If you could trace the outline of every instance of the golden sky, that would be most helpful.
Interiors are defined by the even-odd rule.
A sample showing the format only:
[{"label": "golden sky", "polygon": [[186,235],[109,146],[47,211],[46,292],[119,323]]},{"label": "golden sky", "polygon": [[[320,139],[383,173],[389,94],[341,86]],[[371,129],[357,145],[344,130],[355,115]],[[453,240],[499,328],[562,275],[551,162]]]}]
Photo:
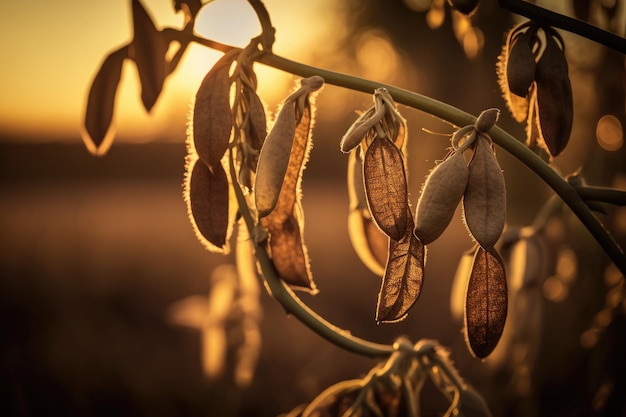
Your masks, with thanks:
[{"label": "golden sky", "polygon": [[[0,2],[0,52],[3,62],[0,72],[0,133],[4,139],[31,137],[34,141],[73,140],[79,138],[89,86],[104,57],[111,51],[129,42],[132,37],[130,0],[32,0]],[[186,59],[166,83],[164,91],[150,114],[146,114],[141,105],[136,69],[130,61],[125,63],[114,116],[118,138],[136,141],[149,141],[157,134],[180,131],[185,120],[189,102],[204,75],[221,53],[194,45],[186,52]],[[327,31],[334,17],[332,0],[309,2],[305,13],[299,0],[264,0],[278,36],[273,50],[280,55],[305,61],[316,45],[324,45],[330,36],[337,37],[337,31]],[[204,8],[196,27],[197,31],[215,40],[234,45],[243,46],[261,31],[254,12],[245,0],[216,0]],[[183,15],[174,13],[172,0],[141,0],[159,27],[181,27]],[[293,79],[290,75],[262,66],[259,70],[261,96],[281,94],[280,87],[290,88]]]}]

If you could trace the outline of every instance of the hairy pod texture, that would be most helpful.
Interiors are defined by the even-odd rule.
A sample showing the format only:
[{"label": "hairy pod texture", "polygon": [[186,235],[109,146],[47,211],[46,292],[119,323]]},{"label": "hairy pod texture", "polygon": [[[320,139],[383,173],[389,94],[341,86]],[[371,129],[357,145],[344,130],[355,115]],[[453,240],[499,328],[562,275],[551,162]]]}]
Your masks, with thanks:
[{"label": "hairy pod texture", "polygon": [[474,153],[469,166],[469,176],[467,186],[463,195],[463,215],[466,226],[471,236],[483,247],[488,249],[494,246],[502,233],[504,227],[506,211],[506,193],[503,173],[495,157],[491,143],[484,135],[479,135],[476,141]]},{"label": "hairy pod texture", "polygon": [[468,184],[469,170],[462,152],[454,152],[431,171],[424,184],[417,205],[415,219],[415,234],[424,245],[429,244],[438,238],[448,226]]}]

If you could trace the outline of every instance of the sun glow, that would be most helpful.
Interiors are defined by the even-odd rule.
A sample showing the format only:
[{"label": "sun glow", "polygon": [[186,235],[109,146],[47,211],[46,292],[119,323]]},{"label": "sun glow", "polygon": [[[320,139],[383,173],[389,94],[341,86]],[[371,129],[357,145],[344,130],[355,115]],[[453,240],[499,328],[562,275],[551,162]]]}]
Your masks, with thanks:
[{"label": "sun glow", "polygon": [[[1,71],[0,84],[0,134],[3,140],[66,140],[76,141],[81,132],[88,91],[94,77],[106,55],[132,40],[130,1],[95,1],[87,3],[76,0],[62,0],[55,2],[35,0],[29,2],[0,2],[0,34],[6,41],[0,45],[0,53],[8,59]],[[203,77],[222,53],[193,43],[187,50],[178,68],[166,81],[162,93],[149,114],[141,106],[139,80],[134,62],[127,60],[123,67],[114,114],[116,141],[147,142],[157,140],[183,141],[190,103]],[[308,45],[329,43],[328,25],[334,25],[335,16],[331,0],[320,1],[307,6],[307,13],[301,13],[301,3],[284,0],[265,0],[277,34],[273,50],[278,54],[307,62],[316,48]],[[199,14],[195,29],[196,33],[222,43],[242,47],[260,33],[260,25],[253,10],[246,0],[213,0]],[[259,81],[259,93],[272,112],[293,83],[294,76],[257,64],[255,68]],[[167,27],[181,28],[183,19],[182,13],[176,14],[169,0],[141,0],[159,29]]]}]

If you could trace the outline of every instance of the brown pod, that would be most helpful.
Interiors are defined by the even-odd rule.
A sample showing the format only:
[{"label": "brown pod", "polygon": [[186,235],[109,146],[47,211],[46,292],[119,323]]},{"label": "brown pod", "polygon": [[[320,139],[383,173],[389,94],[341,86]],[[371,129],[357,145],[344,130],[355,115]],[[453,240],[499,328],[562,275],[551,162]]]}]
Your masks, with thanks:
[{"label": "brown pod", "polygon": [[376,137],[367,150],[363,162],[363,176],[368,205],[373,218],[382,231],[394,240],[400,240],[406,233],[408,216],[407,214],[408,198],[407,183],[403,157],[400,151],[390,139]]},{"label": "brown pod", "polygon": [[295,103],[287,102],[281,108],[277,114],[275,122],[264,143],[260,153],[257,168],[257,174],[254,186],[254,193],[259,217],[263,217],[269,214],[276,205],[288,166],[296,128],[296,120]]},{"label": "brown pod", "polygon": [[477,138],[475,151],[469,166],[469,179],[463,197],[463,215],[465,224],[471,236],[484,248],[488,249],[494,246],[502,233],[504,227],[506,211],[506,195],[504,177],[501,169],[495,157],[491,144],[482,134]]},{"label": "brown pod", "polygon": [[432,170],[428,176],[424,185],[416,208],[415,225],[415,234],[423,244],[429,244],[438,238],[448,226],[462,197],[468,182],[469,174],[468,166],[462,153],[455,152]]},{"label": "brown pod", "polygon": [[475,356],[482,359],[488,356],[496,346],[503,332],[506,320],[508,303],[507,286],[503,263],[498,253],[493,249],[486,250],[481,247],[477,250],[474,259],[467,289],[465,308],[465,324],[464,328],[467,343],[471,353]]}]

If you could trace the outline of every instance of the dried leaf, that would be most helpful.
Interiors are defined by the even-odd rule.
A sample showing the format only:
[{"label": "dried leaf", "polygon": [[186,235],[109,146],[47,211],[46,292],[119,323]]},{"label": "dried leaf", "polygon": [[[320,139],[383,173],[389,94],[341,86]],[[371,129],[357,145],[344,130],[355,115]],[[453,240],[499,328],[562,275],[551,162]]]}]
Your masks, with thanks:
[{"label": "dried leaf", "polygon": [[356,151],[349,154],[348,165],[348,185],[349,203],[350,209],[348,217],[348,231],[352,245],[357,255],[368,269],[369,269],[377,275],[382,277],[384,274],[384,267],[387,258],[388,242],[389,238],[376,226],[367,207],[361,167],[357,160]]},{"label": "dried leaf", "polygon": [[188,162],[187,174],[184,193],[190,219],[198,238],[207,249],[214,252],[228,253],[227,238],[231,229],[229,207],[229,188],[227,176],[222,166],[218,165],[211,170],[199,158]]},{"label": "dried leaf", "polygon": [[296,126],[296,114],[295,103],[290,102],[284,104],[279,111],[260,152],[254,189],[255,198],[259,218],[266,216],[273,211],[277,203],[290,161]]},{"label": "dried leaf", "polygon": [[[304,218],[301,207],[301,184],[303,171],[312,145],[311,132],[313,117],[313,110],[310,103],[307,99],[300,119],[290,139],[285,136],[274,138],[290,143],[289,148],[288,163],[281,178],[282,186],[279,190],[274,209],[261,219],[261,223],[267,230],[269,234],[269,243],[272,260],[280,277],[292,287],[313,292],[317,291],[311,275],[309,258],[303,239]],[[255,186],[255,193],[267,189],[267,183],[260,188],[258,182],[263,172],[260,157]],[[272,142],[270,148],[265,148],[269,140],[269,136],[260,154],[269,152],[281,143]],[[295,121],[295,115],[289,111],[284,113]],[[257,195],[257,205],[260,196]]]},{"label": "dried leaf", "polygon": [[[411,217],[409,213],[408,226],[404,236],[398,241],[389,239],[389,254],[378,300],[376,318],[377,322],[395,322],[403,320],[407,315],[409,310],[419,297],[423,283],[426,254],[425,245],[416,238],[412,231],[413,226]],[[408,204],[404,209],[408,211]]]},{"label": "dried leaf", "polygon": [[403,156],[394,143],[388,137],[382,138],[376,137],[367,149],[363,162],[363,176],[368,205],[373,218],[380,229],[392,239],[399,240],[406,234],[407,226],[407,219],[411,217],[407,215],[408,197],[407,184]]},{"label": "dried leaf", "polygon": [[192,122],[193,141],[195,149],[202,161],[210,167],[217,166],[227,150],[232,128],[232,115],[230,107],[230,85],[229,74],[231,65],[237,55],[231,53],[223,56],[212,68],[204,78],[196,94],[195,99]]},{"label": "dried leaf", "polygon": [[429,244],[438,238],[448,226],[462,197],[468,182],[469,170],[463,154],[459,152],[455,152],[434,168],[427,177],[417,204],[415,220],[415,234],[423,244]]},{"label": "dried leaf", "polygon": [[477,139],[474,154],[469,166],[469,179],[463,197],[463,216],[465,224],[471,236],[482,246],[487,249],[493,247],[502,233],[504,226],[506,214],[506,188],[503,173],[497,161],[491,145],[485,137],[479,135]]},{"label": "dried leaf", "polygon": [[150,111],[160,94],[168,71],[168,65],[166,61],[166,56],[169,46],[169,42],[162,33],[155,26],[151,18],[139,0],[132,0],[132,11],[133,17],[134,37],[131,46],[131,51],[130,55],[136,63],[142,89],[141,98],[146,110]]},{"label": "dried leaf", "polygon": [[96,155],[102,155],[106,153],[110,146],[112,140],[105,140],[112,122],[117,88],[121,78],[121,73],[123,62],[128,56],[128,46],[124,46],[108,55],[94,79],[89,92],[85,118],[86,135],[82,136],[85,144],[90,152]]},{"label": "dried leaf", "polygon": [[465,324],[466,342],[471,353],[481,359],[487,357],[496,346],[503,332],[507,313],[507,286],[504,267],[499,255],[494,249],[487,250],[481,247],[477,250],[474,260],[471,274],[468,285],[465,308]]},{"label": "dried leaf", "polygon": [[573,99],[571,85],[568,74],[568,67],[564,52],[550,33],[546,33],[546,44],[544,52],[538,62],[536,70],[537,105],[540,132],[547,149],[552,157],[559,155],[568,143],[573,123]]}]

